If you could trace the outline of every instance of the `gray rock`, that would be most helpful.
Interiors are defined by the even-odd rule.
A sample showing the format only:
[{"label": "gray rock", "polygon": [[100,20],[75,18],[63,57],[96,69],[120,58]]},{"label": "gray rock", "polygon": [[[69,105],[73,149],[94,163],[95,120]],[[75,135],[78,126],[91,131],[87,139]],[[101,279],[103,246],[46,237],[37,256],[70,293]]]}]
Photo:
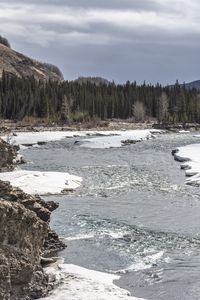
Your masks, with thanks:
[{"label": "gray rock", "polygon": [[[41,264],[41,255],[44,257],[63,249],[65,246],[56,233],[50,229],[49,223],[51,212],[57,208],[58,204],[52,201],[46,202],[38,196],[28,195],[18,188],[14,188],[7,182],[0,181],[0,299],[5,300],[25,300],[36,299],[45,296],[54,286],[52,280],[45,274]],[[1,152],[0,161],[0,166],[1,170],[9,170],[13,168],[12,162],[13,158],[16,154],[16,149],[4,142],[0,140],[0,148]]]}]

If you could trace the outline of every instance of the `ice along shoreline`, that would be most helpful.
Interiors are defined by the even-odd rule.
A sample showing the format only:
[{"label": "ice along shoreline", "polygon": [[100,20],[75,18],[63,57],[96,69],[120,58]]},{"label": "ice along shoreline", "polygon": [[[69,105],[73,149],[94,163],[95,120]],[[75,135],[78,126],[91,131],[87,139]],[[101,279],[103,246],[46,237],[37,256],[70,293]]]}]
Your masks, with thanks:
[{"label": "ice along shoreline", "polygon": [[2,136],[1,138],[6,141],[14,145],[19,145],[23,150],[23,147],[40,146],[46,143],[50,142],[59,141],[66,138],[85,138],[92,137],[96,139],[102,140],[102,138],[106,139],[106,138],[110,139],[111,137],[116,138],[118,142],[116,147],[120,147],[127,143],[124,142],[128,140],[131,142],[135,142],[144,140],[149,139],[154,137],[154,134],[160,134],[166,132],[162,130],[152,129],[145,129],[141,130],[139,129],[137,130],[114,130],[96,131],[98,130],[92,131],[51,131],[29,132],[15,132]]},{"label": "ice along shoreline", "polygon": [[172,151],[173,156],[174,154],[174,159],[180,162],[181,162],[181,169],[185,170],[185,174],[188,178],[186,180],[186,184],[196,186],[200,186],[200,144],[191,144],[186,146],[180,147]]},{"label": "ice along shoreline", "polygon": [[114,284],[114,280],[119,280],[120,276],[118,275],[101,272],[87,269],[76,265],[68,264],[61,264],[57,269],[50,267],[45,271],[49,274],[55,274],[58,281],[62,282],[51,294],[46,297],[40,299],[49,300],[95,300],[121,300],[119,299],[128,300],[146,300],[144,299],[132,296],[130,294],[127,290],[121,288]]}]

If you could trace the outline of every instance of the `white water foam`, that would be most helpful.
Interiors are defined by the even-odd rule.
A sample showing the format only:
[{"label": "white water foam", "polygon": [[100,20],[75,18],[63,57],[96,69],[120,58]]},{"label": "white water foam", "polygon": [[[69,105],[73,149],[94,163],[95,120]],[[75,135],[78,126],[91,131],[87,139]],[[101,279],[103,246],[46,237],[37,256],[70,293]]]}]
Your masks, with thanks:
[{"label": "white water foam", "polygon": [[98,232],[98,230],[93,232],[92,230],[90,233],[74,235],[74,236],[65,237],[65,240],[69,241],[82,240],[87,239],[91,239],[96,237],[100,237],[99,238],[107,236],[112,238],[113,239],[117,239],[122,238],[129,233],[126,231],[121,231],[117,230],[117,231],[105,229],[100,229]]},{"label": "white water foam", "polygon": [[68,264],[58,266],[60,270],[56,270],[52,268],[47,268],[47,273],[52,273],[56,274],[57,280],[61,279],[62,283],[58,288],[54,290],[52,294],[42,299],[47,300],[122,300],[138,300],[142,298],[131,297],[129,292],[114,285],[113,282],[115,280],[119,280],[120,276],[91,270],[87,269],[74,265]]},{"label": "white water foam", "polygon": [[129,233],[127,232],[129,231],[122,230],[116,229],[118,230],[101,229],[100,234],[100,235],[104,236],[108,236],[114,239],[117,239],[122,238]]},{"label": "white water foam", "polygon": [[156,264],[161,260],[164,254],[164,251],[160,251],[160,252],[150,255],[149,255],[142,257],[141,256],[137,258],[135,262],[126,268],[116,271],[114,272],[117,273],[128,273],[128,272],[144,270],[149,269]]},{"label": "white water foam", "polygon": [[80,235],[76,235],[71,237],[65,237],[65,240],[70,241],[81,240],[90,239],[94,238],[94,234],[78,234]]}]

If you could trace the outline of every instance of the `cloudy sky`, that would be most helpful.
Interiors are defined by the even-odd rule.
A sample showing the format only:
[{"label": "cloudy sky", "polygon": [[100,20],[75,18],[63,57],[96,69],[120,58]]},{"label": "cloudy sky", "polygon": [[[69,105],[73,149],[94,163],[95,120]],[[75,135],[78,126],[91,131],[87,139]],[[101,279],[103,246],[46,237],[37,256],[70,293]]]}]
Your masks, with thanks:
[{"label": "cloudy sky", "polygon": [[73,79],[79,76],[101,76],[117,82],[124,82],[129,79],[131,81],[135,80],[140,83],[144,81],[154,83],[159,82],[164,84],[173,83],[177,78],[180,82],[200,79],[200,68],[199,64],[200,54],[200,0],[90,0],[0,0],[0,34],[8,38],[15,49],[39,60],[54,63],[60,67],[66,79]]}]

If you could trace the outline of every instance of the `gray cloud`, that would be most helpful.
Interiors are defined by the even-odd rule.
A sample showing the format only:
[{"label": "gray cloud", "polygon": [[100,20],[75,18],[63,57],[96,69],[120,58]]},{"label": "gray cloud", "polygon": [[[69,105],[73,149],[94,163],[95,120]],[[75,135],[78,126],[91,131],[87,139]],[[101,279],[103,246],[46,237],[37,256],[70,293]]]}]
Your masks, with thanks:
[{"label": "gray cloud", "polygon": [[23,0],[5,2],[3,0],[0,4],[1,33],[6,36],[17,50],[44,61],[55,63],[61,68],[68,80],[81,75],[98,75],[121,82],[128,79],[141,81],[170,83],[177,79],[188,81],[199,77],[197,65],[200,43],[200,22],[198,14],[200,3],[196,0],[190,2],[185,0],[112,0],[108,1],[86,0],[56,0],[27,1]]},{"label": "gray cloud", "polygon": [[[160,5],[153,0],[123,0],[109,0],[105,1],[97,0],[41,0],[43,1],[37,0],[35,0],[31,2],[35,4],[40,5],[40,4],[50,6],[50,5],[55,6],[60,6],[79,7],[88,9],[89,8],[97,8],[118,9],[126,9],[145,10],[153,10],[159,7]],[[10,0],[9,3],[16,4],[27,4],[27,0]]]}]

